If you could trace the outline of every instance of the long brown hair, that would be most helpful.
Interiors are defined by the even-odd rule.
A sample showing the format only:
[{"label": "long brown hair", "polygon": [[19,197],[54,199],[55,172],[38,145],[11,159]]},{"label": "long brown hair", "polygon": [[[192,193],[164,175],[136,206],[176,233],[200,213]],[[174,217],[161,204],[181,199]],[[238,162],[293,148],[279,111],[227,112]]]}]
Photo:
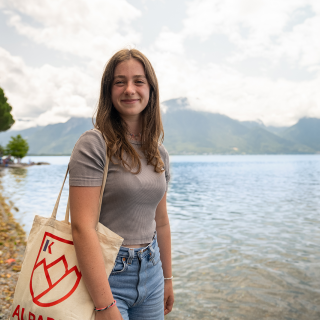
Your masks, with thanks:
[{"label": "long brown hair", "polygon": [[131,59],[135,59],[143,65],[146,77],[150,87],[149,101],[146,107],[142,112],[142,133],[141,131],[142,150],[146,158],[148,164],[153,165],[155,171],[159,173],[164,171],[164,164],[161,158],[158,146],[163,142],[164,134],[161,118],[159,94],[158,81],[154,70],[150,62],[145,55],[135,49],[123,49],[114,54],[108,62],[104,71],[101,82],[100,96],[96,112],[96,118],[94,126],[105,135],[107,142],[107,153],[110,160],[114,163],[113,158],[122,164],[124,168],[131,171],[136,168],[138,169],[134,173],[139,173],[141,170],[141,163],[139,155],[129,142],[126,134],[127,130],[127,126],[125,122],[121,117],[112,102],[111,92],[114,78],[114,72],[117,65],[122,62]]}]

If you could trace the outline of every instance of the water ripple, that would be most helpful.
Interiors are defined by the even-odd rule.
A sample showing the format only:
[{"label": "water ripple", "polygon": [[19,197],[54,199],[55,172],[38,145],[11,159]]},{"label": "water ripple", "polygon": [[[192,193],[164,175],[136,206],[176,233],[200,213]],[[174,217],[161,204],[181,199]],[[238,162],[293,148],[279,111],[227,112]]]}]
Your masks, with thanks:
[{"label": "water ripple", "polygon": [[[171,181],[168,193],[168,207],[172,232],[175,303],[174,310],[166,319],[219,319],[227,320],[288,319],[311,320],[320,318],[320,155],[315,155],[295,156],[179,156],[171,157]],[[15,215],[28,231],[35,213],[47,216],[51,214],[66,169],[67,159],[57,157],[50,160],[54,165],[24,169],[0,171],[0,181],[4,194],[21,210]],[[66,204],[68,189],[68,183],[61,199],[61,207],[58,216],[62,220]]]}]

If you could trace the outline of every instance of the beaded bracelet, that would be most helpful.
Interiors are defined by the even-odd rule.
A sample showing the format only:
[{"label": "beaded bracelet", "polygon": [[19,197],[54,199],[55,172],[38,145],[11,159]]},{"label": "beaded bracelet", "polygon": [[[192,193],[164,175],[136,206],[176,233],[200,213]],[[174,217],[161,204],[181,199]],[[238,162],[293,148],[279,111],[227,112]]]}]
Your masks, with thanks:
[{"label": "beaded bracelet", "polygon": [[99,308],[99,309],[95,307],[94,306],[94,311],[103,311],[108,309],[114,306],[115,304],[116,306],[116,300],[115,300],[108,306],[103,308]]},{"label": "beaded bracelet", "polygon": [[173,276],[169,277],[171,278],[164,278],[164,280],[172,280],[173,278]]}]

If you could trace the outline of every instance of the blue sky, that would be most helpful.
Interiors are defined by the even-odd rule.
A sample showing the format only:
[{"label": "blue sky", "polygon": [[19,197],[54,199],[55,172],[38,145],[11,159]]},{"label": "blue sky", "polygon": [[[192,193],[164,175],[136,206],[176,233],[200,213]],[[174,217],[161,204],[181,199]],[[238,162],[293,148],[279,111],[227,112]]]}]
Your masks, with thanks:
[{"label": "blue sky", "polygon": [[268,125],[282,126],[293,125],[301,116],[320,117],[320,2],[316,0],[194,0],[187,1],[149,0],[70,0],[66,1],[32,0],[0,0],[0,84],[9,99],[16,120],[15,129],[66,121],[73,116],[92,116],[98,98],[101,74],[107,61],[113,53],[124,47],[135,47],[145,53],[154,65],[160,84],[161,101],[187,96],[192,109],[221,113],[240,120],[261,120]]}]

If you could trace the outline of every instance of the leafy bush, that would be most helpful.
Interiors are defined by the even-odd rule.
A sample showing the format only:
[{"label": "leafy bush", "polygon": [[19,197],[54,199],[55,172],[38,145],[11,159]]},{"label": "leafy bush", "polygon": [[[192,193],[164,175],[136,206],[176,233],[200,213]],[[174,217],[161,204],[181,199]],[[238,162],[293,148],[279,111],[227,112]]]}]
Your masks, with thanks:
[{"label": "leafy bush", "polygon": [[26,156],[27,153],[29,149],[29,146],[26,140],[22,138],[23,137],[19,134],[15,137],[11,137],[11,139],[8,143],[5,149],[5,154],[10,155],[20,160],[21,159]]}]

